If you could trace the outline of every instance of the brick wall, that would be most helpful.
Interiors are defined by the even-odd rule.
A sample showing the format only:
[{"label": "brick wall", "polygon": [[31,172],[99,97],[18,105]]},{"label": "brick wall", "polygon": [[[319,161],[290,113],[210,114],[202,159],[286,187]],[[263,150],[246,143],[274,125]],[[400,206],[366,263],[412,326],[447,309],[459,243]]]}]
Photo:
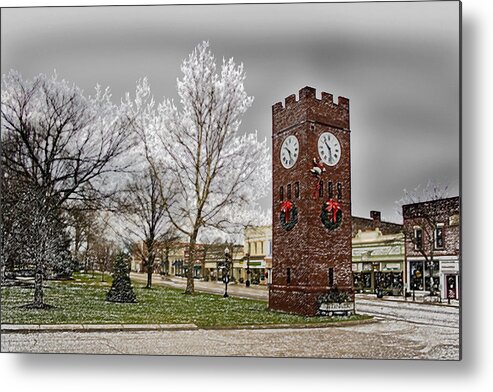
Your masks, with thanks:
[{"label": "brick wall", "polygon": [[[434,256],[454,255],[458,255],[460,251],[459,247],[460,243],[460,228],[458,218],[460,214],[460,201],[459,197],[452,197],[438,200],[406,205],[403,206],[404,230],[407,238],[412,234],[415,226],[423,227],[423,247],[426,254],[433,252]],[[432,244],[428,240],[437,224],[443,224],[444,245],[443,249],[434,249]],[[421,252],[415,249],[415,244],[408,238],[406,241],[406,257],[422,256]]]},{"label": "brick wall", "polygon": [[[272,108],[273,136],[273,237],[272,285],[270,289],[269,308],[309,315],[317,314],[316,298],[329,290],[328,270],[333,267],[334,275],[334,284],[341,290],[347,291],[352,294],[351,245],[351,234],[352,230],[351,213],[350,142],[349,117],[349,102],[347,98],[339,97],[337,104],[333,102],[332,95],[322,92],[321,99],[317,99],[315,89],[306,87],[299,91],[299,100],[294,94],[286,98],[284,104],[276,103]],[[319,158],[317,143],[320,134],[327,131],[333,133],[339,140],[341,147],[341,158],[336,166],[325,166],[327,171],[320,176],[324,186],[323,197],[312,197],[318,179],[310,173],[313,157]],[[328,200],[327,189],[329,180],[334,184],[334,197],[336,193],[336,185],[339,181],[342,186],[342,197],[340,201],[343,216],[341,226],[334,230],[327,229],[323,224],[320,217],[323,204]],[[284,187],[284,200],[287,200],[287,185],[291,183],[292,201],[298,209],[298,222],[291,231],[287,231],[280,225],[280,187]],[[289,169],[285,169],[280,162],[280,150],[283,142],[288,135],[295,135],[299,142],[299,156],[295,165]],[[299,182],[299,198],[294,198],[294,185]],[[288,283],[288,269],[292,280]]]}]

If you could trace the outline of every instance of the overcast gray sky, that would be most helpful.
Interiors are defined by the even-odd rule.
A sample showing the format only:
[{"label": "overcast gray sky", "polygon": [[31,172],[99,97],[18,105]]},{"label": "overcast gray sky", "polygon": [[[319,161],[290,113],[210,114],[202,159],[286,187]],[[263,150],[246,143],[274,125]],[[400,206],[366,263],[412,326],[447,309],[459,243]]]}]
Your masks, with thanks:
[{"label": "overcast gray sky", "polygon": [[307,85],[336,96],[342,95],[350,99],[351,121],[353,215],[368,216],[370,210],[380,210],[385,218],[396,221],[394,201],[402,197],[404,188],[411,189],[430,180],[449,185],[451,197],[459,194],[459,2],[356,3],[171,6],[34,8],[28,9],[2,9],[1,26],[1,65],[3,74],[13,67],[29,78],[39,73],[52,73],[55,68],[60,76],[77,84],[91,94],[96,83],[111,87],[115,101],[119,101],[126,91],[134,92],[137,79],[148,75],[156,100],[161,101],[164,96],[176,99],[176,78],[180,76],[179,65],[200,41],[209,40],[217,59],[233,57],[244,64],[247,75],[246,90],[256,100],[243,121],[243,131],[256,131],[271,140],[271,105]]}]

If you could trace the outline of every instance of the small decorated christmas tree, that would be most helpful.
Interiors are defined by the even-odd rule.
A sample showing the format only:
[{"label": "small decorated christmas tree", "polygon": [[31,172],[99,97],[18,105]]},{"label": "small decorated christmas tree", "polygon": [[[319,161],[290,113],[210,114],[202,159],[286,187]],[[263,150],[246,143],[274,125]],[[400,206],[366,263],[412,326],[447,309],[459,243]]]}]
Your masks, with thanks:
[{"label": "small decorated christmas tree", "polygon": [[129,264],[128,255],[121,251],[117,255],[115,263],[112,286],[107,295],[106,300],[111,302],[128,303],[132,303],[136,302],[136,297],[131,284],[129,273]]}]

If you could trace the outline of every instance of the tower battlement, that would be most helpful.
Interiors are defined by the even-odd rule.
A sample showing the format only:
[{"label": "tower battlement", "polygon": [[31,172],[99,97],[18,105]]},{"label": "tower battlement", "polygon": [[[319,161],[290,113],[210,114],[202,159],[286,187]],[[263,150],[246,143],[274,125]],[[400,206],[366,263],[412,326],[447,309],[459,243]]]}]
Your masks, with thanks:
[{"label": "tower battlement", "polygon": [[298,99],[295,93],[285,98],[284,103],[280,102],[275,103],[272,108],[273,131],[288,128],[298,122],[301,117],[306,121],[315,122],[341,129],[349,130],[349,99],[345,97],[339,96],[337,103],[334,102],[333,95],[322,91],[321,98],[317,98],[316,93],[316,89],[308,86],[299,90]]}]

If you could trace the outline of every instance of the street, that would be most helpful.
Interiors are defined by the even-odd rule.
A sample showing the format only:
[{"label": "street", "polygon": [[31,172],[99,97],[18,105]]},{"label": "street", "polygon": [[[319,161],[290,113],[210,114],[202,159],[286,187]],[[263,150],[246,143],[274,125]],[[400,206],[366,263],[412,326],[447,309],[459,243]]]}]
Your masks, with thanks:
[{"label": "street", "polygon": [[1,352],[74,353],[124,354],[233,356],[352,358],[395,359],[442,359],[455,360],[459,358],[459,335],[457,327],[448,327],[423,325],[394,320],[381,320],[376,323],[344,327],[315,328],[303,329],[207,330],[203,329],[183,331],[91,332],[18,333],[3,334],[1,338]]}]

